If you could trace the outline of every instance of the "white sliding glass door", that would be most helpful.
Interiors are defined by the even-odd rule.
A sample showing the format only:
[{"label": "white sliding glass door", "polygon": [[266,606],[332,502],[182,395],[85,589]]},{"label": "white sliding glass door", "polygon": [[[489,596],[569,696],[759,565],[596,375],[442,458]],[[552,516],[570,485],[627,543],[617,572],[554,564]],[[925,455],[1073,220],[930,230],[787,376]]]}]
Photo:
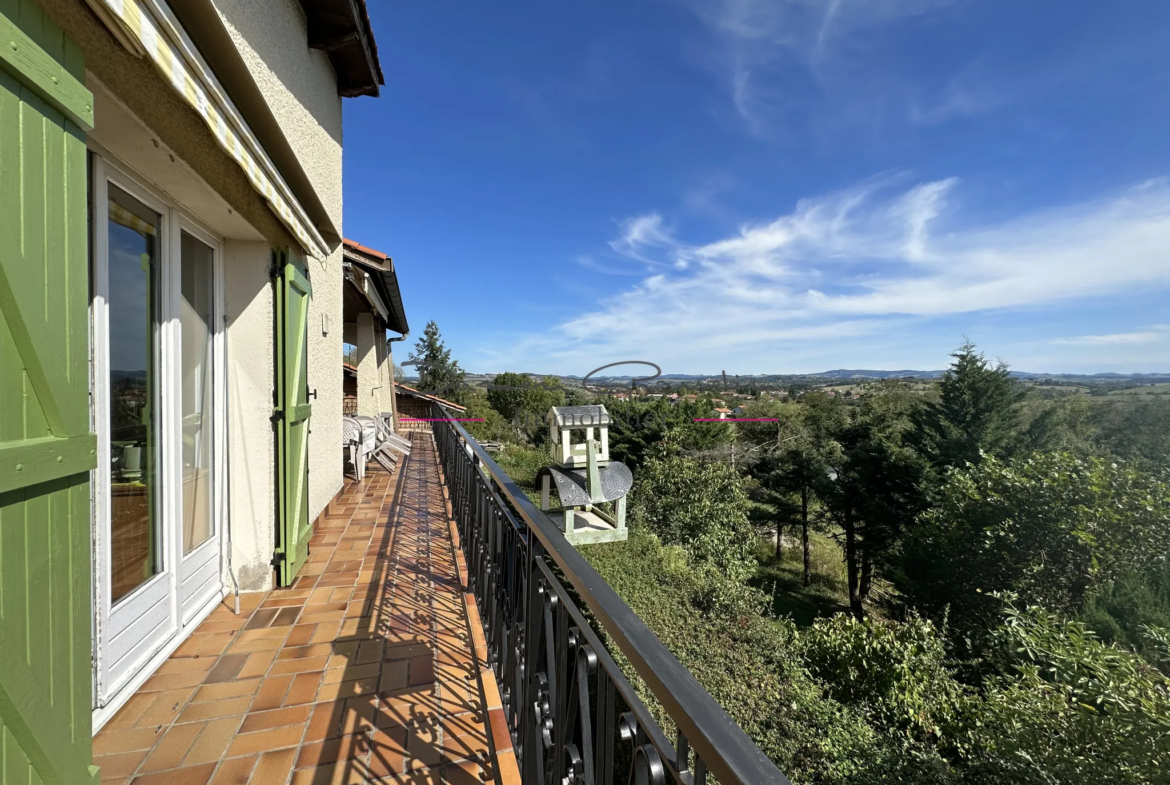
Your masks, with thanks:
[{"label": "white sliding glass door", "polygon": [[94,254],[92,316],[94,428],[98,436],[99,464],[94,483],[95,707],[117,705],[180,640],[201,611],[221,595],[221,543],[219,450],[222,444],[221,346],[218,242],[185,217],[177,207],[94,154],[92,216]]}]

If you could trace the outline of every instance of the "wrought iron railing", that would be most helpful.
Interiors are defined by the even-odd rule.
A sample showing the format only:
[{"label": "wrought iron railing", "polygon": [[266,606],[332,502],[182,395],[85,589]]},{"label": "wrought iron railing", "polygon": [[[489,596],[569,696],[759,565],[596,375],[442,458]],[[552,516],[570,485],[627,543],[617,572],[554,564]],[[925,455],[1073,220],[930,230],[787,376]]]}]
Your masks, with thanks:
[{"label": "wrought iron railing", "polygon": [[[457,421],[435,421],[433,430],[467,564],[469,588],[477,599],[487,644],[487,659],[496,676],[524,785],[666,785],[705,785],[709,774],[722,785],[789,785],[785,777],[624,602]],[[576,602],[578,598],[643,680],[678,729],[673,745],[636,693]],[[435,418],[450,418],[448,413],[436,407]]]}]

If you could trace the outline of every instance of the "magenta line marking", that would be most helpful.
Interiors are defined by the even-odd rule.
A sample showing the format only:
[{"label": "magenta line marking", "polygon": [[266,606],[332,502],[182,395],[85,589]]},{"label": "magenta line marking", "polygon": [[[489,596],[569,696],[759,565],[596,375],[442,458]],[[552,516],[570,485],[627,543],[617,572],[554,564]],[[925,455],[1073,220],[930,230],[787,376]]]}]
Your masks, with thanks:
[{"label": "magenta line marking", "polygon": [[398,419],[402,422],[485,422],[484,418],[409,418],[401,417]]},{"label": "magenta line marking", "polygon": [[693,418],[693,422],[779,422],[779,418]]}]

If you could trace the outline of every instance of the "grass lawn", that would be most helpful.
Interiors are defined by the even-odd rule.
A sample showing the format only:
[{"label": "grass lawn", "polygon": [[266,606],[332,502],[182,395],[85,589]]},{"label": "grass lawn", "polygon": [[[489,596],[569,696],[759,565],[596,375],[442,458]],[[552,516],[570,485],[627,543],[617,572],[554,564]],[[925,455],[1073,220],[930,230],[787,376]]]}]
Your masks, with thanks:
[{"label": "grass lawn", "polygon": [[791,546],[786,543],[781,561],[775,559],[774,543],[762,541],[757,558],[759,565],[756,576],[750,583],[772,597],[772,611],[777,616],[788,616],[800,626],[809,626],[817,618],[831,616],[838,612],[848,610],[845,567],[839,545],[829,537],[812,531],[810,538],[811,583],[807,589],[802,585],[803,557],[798,538]]}]

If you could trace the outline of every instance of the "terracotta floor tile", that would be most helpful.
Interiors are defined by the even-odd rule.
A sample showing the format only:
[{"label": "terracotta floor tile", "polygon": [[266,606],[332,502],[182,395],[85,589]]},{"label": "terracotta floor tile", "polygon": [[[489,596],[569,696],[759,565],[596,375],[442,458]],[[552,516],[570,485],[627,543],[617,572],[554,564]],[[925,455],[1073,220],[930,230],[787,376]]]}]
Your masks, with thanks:
[{"label": "terracotta floor tile", "polygon": [[254,695],[260,684],[260,678],[230,681],[221,683],[209,683],[197,690],[191,700],[196,702]]},{"label": "terracotta floor tile", "polygon": [[147,750],[154,746],[160,734],[152,727],[103,733],[94,739],[93,746],[93,755],[98,756],[140,750]]},{"label": "terracotta floor tile", "polygon": [[314,703],[312,717],[306,730],[304,741],[306,743],[320,741],[338,736],[341,717],[339,706],[335,703]]},{"label": "terracotta floor tile", "polygon": [[216,771],[209,785],[248,785],[254,768],[259,757],[258,755],[254,755],[224,760]]},{"label": "terracotta floor tile", "polygon": [[151,772],[174,768],[180,764],[204,727],[203,722],[172,726],[162,737],[140,767],[142,772]]},{"label": "terracotta floor tile", "polygon": [[222,656],[209,672],[205,680],[205,684],[212,684],[226,682],[234,680],[247,659],[247,654],[233,653]]},{"label": "terracotta floor tile", "polygon": [[406,740],[406,728],[397,727],[377,732],[370,738],[370,746],[371,752],[369,762],[371,773],[376,777],[380,778],[395,774],[401,774],[405,772]]},{"label": "terracotta floor tile", "polygon": [[316,629],[315,625],[302,623],[294,626],[292,631],[288,636],[285,642],[285,646],[302,646],[309,643]]},{"label": "terracotta floor tile", "polygon": [[212,763],[198,766],[182,768],[164,772],[137,776],[132,781],[132,785],[206,785],[217,765]]},{"label": "terracotta floor tile", "polygon": [[328,662],[328,656],[318,656],[276,661],[270,670],[270,676],[324,670]]},{"label": "terracotta floor tile", "polygon": [[322,676],[321,671],[311,673],[300,673],[295,675],[291,686],[283,702],[283,706],[291,706],[312,703],[316,700]]},{"label": "terracotta floor tile", "polygon": [[251,653],[236,678],[245,679],[255,677],[260,677],[265,675],[278,654],[278,650],[274,650]]},{"label": "terracotta floor tile", "polygon": [[254,712],[277,708],[281,706],[288,689],[294,678],[290,675],[283,675],[279,676],[269,676],[263,680],[257,694],[250,707],[250,711]]},{"label": "terracotta floor tile", "polygon": [[185,766],[189,766],[217,761],[222,757],[229,744],[236,733],[240,723],[238,717],[231,717],[209,721],[191,747],[183,762]]},{"label": "terracotta floor tile", "polygon": [[148,753],[149,749],[131,752],[106,755],[94,758],[94,765],[99,766],[101,771],[102,780],[127,777],[135,772]]},{"label": "terracotta floor tile", "polygon": [[[292,589],[242,596],[240,617],[222,604],[94,740],[110,781],[125,780],[143,765],[140,782],[172,785],[205,784],[214,769],[216,785],[307,783],[428,782],[482,783],[498,769],[509,784],[508,752],[499,763],[486,760],[488,726],[496,725],[483,712],[475,647],[486,653],[475,605],[466,606],[460,578],[463,557],[452,550],[452,526],[431,441],[420,435],[415,450],[391,475],[372,468],[363,483],[350,482],[319,523],[310,541],[310,555]],[[488,702],[499,698],[493,679],[488,679]]]},{"label": "terracotta floor tile", "polygon": [[303,725],[308,721],[312,712],[312,705],[305,705],[267,711],[250,713],[245,718],[243,724],[239,729],[241,733],[252,732],[290,725]]},{"label": "terracotta floor tile", "polygon": [[233,739],[226,756],[231,757],[263,752],[288,747],[294,747],[300,744],[304,729],[303,726],[287,726],[252,733],[240,734]]},{"label": "terracotta floor tile", "polygon": [[235,715],[243,715],[248,709],[253,700],[250,696],[189,704],[179,716],[176,722],[183,723],[225,717]]},{"label": "terracotta floor tile", "polygon": [[188,688],[179,690],[168,690],[158,693],[155,702],[138,718],[137,727],[147,727],[170,724],[190,698],[196,690]]},{"label": "terracotta floor tile", "polygon": [[298,753],[297,748],[281,749],[263,753],[257,766],[253,778],[257,785],[264,783],[276,783],[282,785],[289,779],[289,775]]}]

